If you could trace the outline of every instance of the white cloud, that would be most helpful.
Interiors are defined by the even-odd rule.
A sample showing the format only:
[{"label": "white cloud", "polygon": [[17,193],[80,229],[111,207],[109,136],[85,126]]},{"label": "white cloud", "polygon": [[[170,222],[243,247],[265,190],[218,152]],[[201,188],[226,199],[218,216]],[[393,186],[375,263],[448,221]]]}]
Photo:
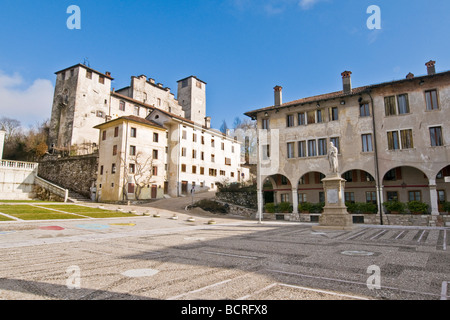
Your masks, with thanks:
[{"label": "white cloud", "polygon": [[37,79],[28,85],[21,75],[17,73],[9,75],[0,70],[0,117],[9,117],[20,121],[22,126],[26,127],[40,123],[50,118],[53,98],[54,88],[50,80],[42,79]]},{"label": "white cloud", "polygon": [[308,10],[312,8],[313,6],[319,2],[323,1],[321,0],[300,0],[299,5],[303,10]]}]

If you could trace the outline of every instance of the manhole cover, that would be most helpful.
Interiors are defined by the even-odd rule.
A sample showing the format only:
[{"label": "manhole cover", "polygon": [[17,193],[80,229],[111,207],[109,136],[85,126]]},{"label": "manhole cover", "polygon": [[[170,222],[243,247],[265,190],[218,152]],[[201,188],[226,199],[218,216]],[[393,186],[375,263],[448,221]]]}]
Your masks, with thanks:
[{"label": "manhole cover", "polygon": [[122,273],[122,275],[133,278],[146,277],[152,276],[158,273],[160,271],[153,269],[131,269],[133,270],[129,270]]},{"label": "manhole cover", "polygon": [[340,254],[351,256],[371,256],[375,254],[373,252],[363,251],[344,251]]}]

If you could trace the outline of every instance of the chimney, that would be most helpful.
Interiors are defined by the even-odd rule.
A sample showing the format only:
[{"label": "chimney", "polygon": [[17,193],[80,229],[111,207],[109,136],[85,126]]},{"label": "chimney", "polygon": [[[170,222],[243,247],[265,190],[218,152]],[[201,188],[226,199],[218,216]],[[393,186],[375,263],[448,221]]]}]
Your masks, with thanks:
[{"label": "chimney", "polygon": [[414,74],[410,72],[406,77],[406,79],[412,79],[416,76]]},{"label": "chimney", "polygon": [[275,106],[279,107],[282,103],[282,87],[280,86],[275,86],[274,89],[274,94]]},{"label": "chimney", "polygon": [[105,74],[106,76],[111,77],[111,73],[108,71],[106,71]]},{"label": "chimney", "polygon": [[431,60],[425,64],[427,67],[427,71],[428,75],[434,75],[436,72],[435,65],[436,61]]},{"label": "chimney", "polygon": [[351,93],[352,91],[351,76],[352,72],[350,71],[345,71],[340,75],[342,76],[343,84],[343,92],[346,94]]},{"label": "chimney", "polygon": [[207,116],[209,117],[205,117],[205,126],[208,130],[210,128],[211,118],[212,117]]}]

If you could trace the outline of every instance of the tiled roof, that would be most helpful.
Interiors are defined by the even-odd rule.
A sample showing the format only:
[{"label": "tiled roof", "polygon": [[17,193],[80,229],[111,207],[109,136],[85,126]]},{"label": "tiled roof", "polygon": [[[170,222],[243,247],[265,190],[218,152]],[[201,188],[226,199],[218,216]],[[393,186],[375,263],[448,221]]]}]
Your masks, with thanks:
[{"label": "tiled roof", "polygon": [[127,115],[129,116],[123,116],[109,121],[98,125],[93,128],[99,128],[104,125],[107,124],[111,123],[116,121],[127,120],[155,127],[159,128],[163,130],[166,130],[166,128],[165,128],[156,122],[152,120],[147,120],[147,119],[132,115]]},{"label": "tiled roof", "polygon": [[355,88],[354,87],[350,93],[344,93],[343,91],[339,91],[320,95],[308,97],[284,103],[279,106],[271,106],[243,113],[250,117],[255,116],[258,112],[262,112],[267,111],[299,105],[309,103],[315,103],[327,100],[337,99],[351,96],[358,95],[364,92],[364,91],[385,86],[393,85],[402,83],[410,81],[415,81],[427,78],[434,77],[441,75],[449,75],[450,71],[445,71],[447,72],[437,73],[432,75],[428,75],[417,77],[410,79],[406,79],[398,80],[365,86]]}]

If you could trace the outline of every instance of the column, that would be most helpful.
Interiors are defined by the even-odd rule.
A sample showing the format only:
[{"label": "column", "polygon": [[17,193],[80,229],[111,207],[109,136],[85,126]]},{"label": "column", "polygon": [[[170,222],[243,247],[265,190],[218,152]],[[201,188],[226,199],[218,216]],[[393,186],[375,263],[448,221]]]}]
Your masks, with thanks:
[{"label": "column", "polygon": [[292,196],[293,202],[292,200],[293,206],[293,214],[298,214],[298,190],[297,188],[293,188],[292,191]]},{"label": "column", "polygon": [[438,198],[436,181],[434,180],[430,180],[430,186],[429,184],[430,194],[431,210],[431,214],[434,215],[439,215]]}]

